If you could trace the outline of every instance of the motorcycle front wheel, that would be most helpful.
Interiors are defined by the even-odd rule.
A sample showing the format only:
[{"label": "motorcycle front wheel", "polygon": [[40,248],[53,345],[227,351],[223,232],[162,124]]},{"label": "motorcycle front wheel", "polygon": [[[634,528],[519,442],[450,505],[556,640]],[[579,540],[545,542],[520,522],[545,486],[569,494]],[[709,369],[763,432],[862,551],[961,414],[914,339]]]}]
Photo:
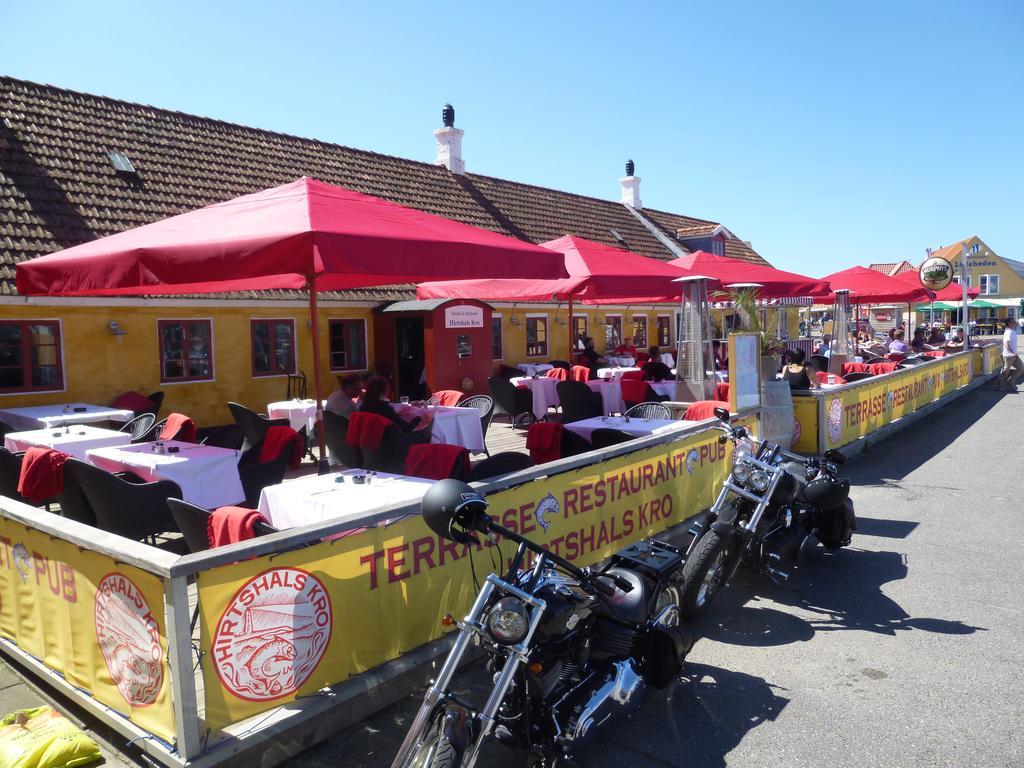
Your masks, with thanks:
[{"label": "motorcycle front wheel", "polygon": [[461,763],[461,753],[443,732],[442,725],[444,719],[443,713],[435,719],[433,724],[420,743],[416,751],[405,765],[405,768],[457,768]]},{"label": "motorcycle front wheel", "polygon": [[682,575],[681,615],[685,619],[693,619],[700,615],[708,606],[723,586],[726,578],[730,552],[735,543],[731,538],[724,538],[709,529],[701,538],[690,557],[685,562]]}]

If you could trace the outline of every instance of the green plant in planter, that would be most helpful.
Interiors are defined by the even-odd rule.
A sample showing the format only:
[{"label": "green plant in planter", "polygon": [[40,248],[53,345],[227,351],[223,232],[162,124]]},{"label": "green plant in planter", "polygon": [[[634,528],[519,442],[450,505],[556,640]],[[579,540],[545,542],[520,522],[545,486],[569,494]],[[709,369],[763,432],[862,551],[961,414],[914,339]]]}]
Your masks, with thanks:
[{"label": "green plant in planter", "polygon": [[747,332],[755,333],[759,336],[761,344],[761,352],[762,356],[781,355],[786,349],[785,343],[774,335],[769,333],[762,328],[759,319],[756,301],[758,296],[756,289],[745,288],[729,291],[729,297],[740,316],[743,330]]}]

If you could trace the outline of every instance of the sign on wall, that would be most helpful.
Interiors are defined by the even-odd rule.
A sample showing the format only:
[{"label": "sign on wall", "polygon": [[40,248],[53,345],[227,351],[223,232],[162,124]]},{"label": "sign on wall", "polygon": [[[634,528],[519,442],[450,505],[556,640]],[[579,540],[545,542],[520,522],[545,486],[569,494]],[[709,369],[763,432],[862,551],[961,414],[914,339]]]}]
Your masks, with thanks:
[{"label": "sign on wall", "polygon": [[446,328],[482,328],[484,325],[484,311],[482,307],[470,305],[457,305],[446,307],[444,311],[445,325]]}]

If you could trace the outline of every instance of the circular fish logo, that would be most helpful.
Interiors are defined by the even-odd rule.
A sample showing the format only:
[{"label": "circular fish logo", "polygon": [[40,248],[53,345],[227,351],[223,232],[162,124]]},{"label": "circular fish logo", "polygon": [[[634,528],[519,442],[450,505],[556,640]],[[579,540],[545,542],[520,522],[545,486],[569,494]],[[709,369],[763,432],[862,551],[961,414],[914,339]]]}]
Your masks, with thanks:
[{"label": "circular fish logo", "polygon": [[699,454],[695,448],[691,448],[686,456],[685,463],[687,471],[691,475],[693,474],[699,461]]},{"label": "circular fish logo", "polygon": [[535,518],[538,524],[546,534],[551,524],[548,515],[557,515],[560,511],[560,506],[557,499],[549,492],[537,505],[535,511]]},{"label": "circular fish logo", "polygon": [[794,417],[793,422],[793,434],[790,445],[790,448],[793,448],[798,442],[801,437],[802,431],[801,425],[798,419]]},{"label": "circular fish logo", "polygon": [[163,680],[163,650],[161,645],[158,624],[141,590],[124,574],[113,572],[104,577],[97,586],[94,608],[94,617],[97,640],[111,679],[126,702],[133,707],[144,707],[153,704],[161,688]]},{"label": "circular fish logo", "polygon": [[828,438],[831,444],[839,444],[842,437],[842,418],[843,412],[841,399],[837,398],[833,398],[829,404],[826,422]]},{"label": "circular fish logo", "polygon": [[331,637],[333,620],[330,598],[322,582],[313,574],[298,568],[281,567],[268,570],[250,579],[235,593],[218,622],[212,640],[213,665],[223,686],[236,697],[250,701],[269,701],[292,694],[306,682],[320,663]]}]

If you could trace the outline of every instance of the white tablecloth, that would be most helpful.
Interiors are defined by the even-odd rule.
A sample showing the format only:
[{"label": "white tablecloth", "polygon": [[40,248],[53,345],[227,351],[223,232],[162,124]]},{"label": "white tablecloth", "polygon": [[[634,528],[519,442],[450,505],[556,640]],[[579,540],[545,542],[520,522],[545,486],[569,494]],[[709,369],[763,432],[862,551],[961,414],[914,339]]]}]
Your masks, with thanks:
[{"label": "white tablecloth", "polygon": [[636,366],[635,358],[628,356],[605,355],[607,361],[611,366],[628,368]]},{"label": "white tablecloth", "polygon": [[621,384],[619,380],[612,380],[608,381],[600,380],[589,380],[586,385],[593,391],[600,393],[602,400],[602,407],[604,414],[608,415],[616,413],[620,413],[624,411],[624,404],[622,399]]},{"label": "white tablecloth", "polygon": [[245,496],[237,468],[240,451],[177,441],[164,441],[164,446],[178,446],[179,453],[161,454],[153,453],[154,443],[141,443],[128,446],[87,450],[87,460],[96,466],[109,472],[132,471],[147,481],[170,480],[179,485],[186,501],[208,509],[234,504],[244,500]]},{"label": "white tablecloth", "polygon": [[671,353],[666,352],[661,354],[660,358],[662,363],[671,369],[673,369],[676,367],[674,357]]},{"label": "white tablecloth", "polygon": [[515,377],[510,380],[513,385],[525,384],[533,394],[533,411],[536,419],[543,419],[547,413],[549,407],[557,408],[560,402],[557,392],[557,380],[542,376],[537,378],[523,377]]},{"label": "white tablecloth", "polygon": [[[290,528],[332,520],[356,520],[379,507],[393,503],[418,502],[436,481],[428,479],[378,473],[369,484],[355,484],[352,479],[354,475],[364,475],[364,470],[355,469],[321,476],[310,475],[285,483],[264,488],[258,504],[259,510],[275,528]],[[344,477],[344,482],[338,482],[337,477]]]},{"label": "white tablecloth", "polygon": [[[430,410],[433,416],[432,443],[458,445],[465,447],[472,452],[483,452],[485,448],[480,413],[476,408],[471,408],[448,406],[439,406]],[[403,418],[411,418],[415,415],[425,415],[428,409],[407,404],[393,403],[396,412]]]},{"label": "white tablecloth", "polygon": [[298,432],[305,427],[307,435],[313,435],[316,413],[316,402],[312,399],[306,400],[295,400],[274,402],[267,405],[267,414],[270,419],[289,418],[291,428]]},{"label": "white tablecloth", "polygon": [[677,420],[631,418],[628,422],[622,417],[596,417],[566,424],[565,428],[577,433],[589,441],[594,430],[601,428],[607,428],[616,429],[637,437],[679,430],[691,425],[693,423]]},{"label": "white tablecloth", "polygon": [[545,363],[518,363],[514,366],[523,371],[526,376],[540,375],[547,371],[552,369],[552,365]]},{"label": "white tablecloth", "polygon": [[127,422],[136,416],[133,411],[75,402],[66,405],[60,404],[4,409],[0,411],[0,420],[16,429],[25,431],[70,424],[81,424],[106,421]]},{"label": "white tablecloth", "polygon": [[625,372],[632,371],[637,371],[641,369],[637,367],[608,367],[598,369],[597,376],[600,379],[612,378],[616,379],[620,379]]},{"label": "white tablecloth", "polygon": [[51,448],[82,460],[86,460],[86,451],[90,449],[131,444],[131,433],[93,427],[86,425],[75,425],[67,429],[63,427],[8,433],[4,439],[4,447],[13,452],[22,452],[33,446]]},{"label": "white tablecloth", "polygon": [[648,382],[649,385],[658,395],[671,398],[675,398],[676,384],[675,380],[666,381],[656,382],[652,381]]}]

